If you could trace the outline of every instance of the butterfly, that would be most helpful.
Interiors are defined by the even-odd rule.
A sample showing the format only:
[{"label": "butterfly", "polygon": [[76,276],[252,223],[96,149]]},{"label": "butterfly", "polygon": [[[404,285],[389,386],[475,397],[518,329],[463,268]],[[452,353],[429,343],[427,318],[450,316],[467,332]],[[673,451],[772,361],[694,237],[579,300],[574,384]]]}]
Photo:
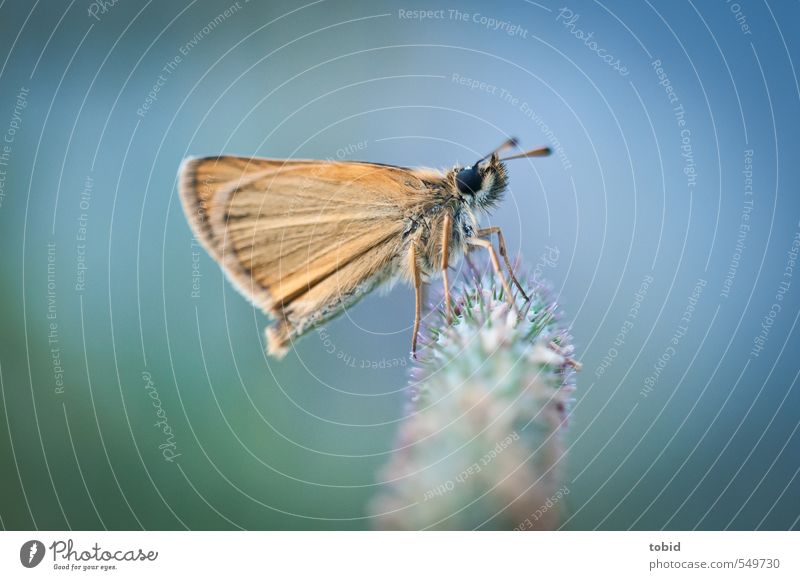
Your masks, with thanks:
[{"label": "butterfly", "polygon": [[[242,294],[274,320],[266,330],[268,354],[282,358],[295,340],[313,327],[338,314],[379,285],[402,279],[412,284],[415,291],[415,312],[411,350],[415,355],[421,315],[422,284],[441,274],[445,290],[444,303],[448,321],[452,316],[447,267],[472,248],[485,248],[511,306],[516,307],[509,282],[500,265],[503,258],[509,279],[527,301],[527,296],[514,274],[500,227],[480,228],[476,213],[492,209],[500,202],[509,182],[505,160],[549,155],[550,149],[545,146],[500,159],[500,152],[517,145],[513,138],[469,166],[457,166],[445,171],[387,165],[372,162],[260,158],[224,156],[185,159],[179,170],[179,187],[182,204],[193,233]],[[499,255],[489,238],[497,236]]]}]

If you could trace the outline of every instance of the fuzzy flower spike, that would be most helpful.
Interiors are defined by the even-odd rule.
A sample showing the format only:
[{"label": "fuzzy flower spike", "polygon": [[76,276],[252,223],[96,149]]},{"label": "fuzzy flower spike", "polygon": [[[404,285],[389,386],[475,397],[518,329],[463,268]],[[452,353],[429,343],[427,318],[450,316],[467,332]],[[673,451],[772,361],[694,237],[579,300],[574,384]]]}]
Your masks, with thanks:
[{"label": "fuzzy flower spike", "polygon": [[443,309],[429,314],[417,359],[411,371],[409,412],[400,428],[396,448],[379,477],[385,484],[369,506],[376,529],[552,529],[557,528],[569,489],[560,483],[564,451],[563,432],[573,389],[573,374],[579,366],[571,357],[573,350],[556,305],[547,289],[530,284],[529,301],[516,297],[519,313],[509,306],[500,283],[488,272],[458,286],[453,293],[453,319],[449,324]]}]

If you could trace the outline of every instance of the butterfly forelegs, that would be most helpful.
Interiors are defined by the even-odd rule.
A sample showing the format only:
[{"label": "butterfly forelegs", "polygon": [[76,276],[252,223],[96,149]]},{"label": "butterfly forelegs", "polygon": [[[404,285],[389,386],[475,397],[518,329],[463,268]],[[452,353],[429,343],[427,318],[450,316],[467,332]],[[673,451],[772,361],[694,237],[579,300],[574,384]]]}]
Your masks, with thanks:
[{"label": "butterfly forelegs", "polygon": [[490,237],[493,233],[497,235],[500,254],[504,260],[508,272],[513,282],[518,289],[525,301],[529,301],[529,298],[516,277],[507,252],[504,236],[499,226],[493,226],[492,227],[482,228],[478,230],[477,237]]},{"label": "butterfly forelegs", "polygon": [[504,290],[505,295],[511,307],[515,312],[520,313],[508,282],[502,270],[497,253],[490,241],[476,237],[466,238],[466,243],[470,245],[485,248],[489,253],[492,265],[496,275],[500,280]]}]

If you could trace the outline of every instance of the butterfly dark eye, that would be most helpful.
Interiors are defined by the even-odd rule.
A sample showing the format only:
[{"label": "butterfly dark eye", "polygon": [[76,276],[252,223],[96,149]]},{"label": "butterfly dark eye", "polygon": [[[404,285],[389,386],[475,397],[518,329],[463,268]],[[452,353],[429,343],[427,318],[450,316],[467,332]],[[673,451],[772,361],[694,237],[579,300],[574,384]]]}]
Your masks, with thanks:
[{"label": "butterfly dark eye", "polygon": [[456,182],[459,192],[463,194],[475,195],[481,189],[482,183],[482,179],[480,174],[476,167],[471,167],[460,170],[456,175]]}]

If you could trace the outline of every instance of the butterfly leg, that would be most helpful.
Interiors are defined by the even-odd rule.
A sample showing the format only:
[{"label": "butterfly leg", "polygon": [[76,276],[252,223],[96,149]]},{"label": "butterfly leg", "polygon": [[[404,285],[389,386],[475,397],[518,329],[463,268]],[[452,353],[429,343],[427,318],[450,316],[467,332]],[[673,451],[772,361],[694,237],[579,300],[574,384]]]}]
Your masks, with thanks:
[{"label": "butterfly leg", "polygon": [[485,248],[489,253],[490,257],[495,273],[501,281],[507,300],[515,312],[519,312],[508,282],[503,272],[496,252],[492,244],[487,240],[472,237],[474,238],[467,238],[466,242],[471,245]]},{"label": "butterfly leg", "polygon": [[412,343],[411,352],[412,358],[416,358],[417,341],[421,317],[421,304],[422,300],[421,291],[421,277],[418,263],[416,250],[413,244],[409,251],[410,266],[413,274],[413,280],[415,292],[415,316],[413,328]]},{"label": "butterfly leg", "polygon": [[452,322],[452,309],[449,284],[448,267],[449,263],[450,243],[452,232],[452,218],[449,213],[445,213],[442,232],[443,236],[442,241],[442,261],[441,266],[444,288],[444,297],[446,317],[448,323]]},{"label": "butterfly leg", "polygon": [[478,230],[477,235],[478,237],[489,236],[492,234],[497,234],[500,254],[503,258],[510,276],[512,280],[526,302],[530,299],[529,298],[523,289],[520,283],[516,277],[508,256],[504,237],[500,227],[496,226],[484,228]]}]

